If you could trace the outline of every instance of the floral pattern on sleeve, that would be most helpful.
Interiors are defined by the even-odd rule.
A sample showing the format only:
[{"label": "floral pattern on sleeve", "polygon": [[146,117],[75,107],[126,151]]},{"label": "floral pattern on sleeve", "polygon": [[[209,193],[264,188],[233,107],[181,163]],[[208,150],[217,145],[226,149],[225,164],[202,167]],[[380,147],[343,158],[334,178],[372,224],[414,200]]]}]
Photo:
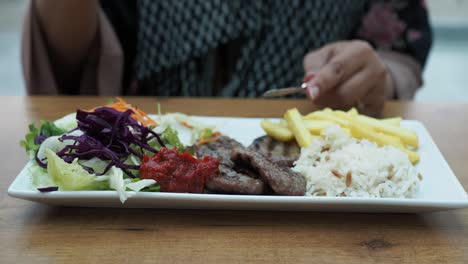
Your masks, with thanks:
[{"label": "floral pattern on sleeve", "polygon": [[421,65],[425,64],[432,42],[432,33],[430,28],[426,4],[424,0],[371,0],[367,12],[362,18],[360,27],[357,31],[357,37],[367,40],[378,50],[392,50],[405,53],[415,58]]}]

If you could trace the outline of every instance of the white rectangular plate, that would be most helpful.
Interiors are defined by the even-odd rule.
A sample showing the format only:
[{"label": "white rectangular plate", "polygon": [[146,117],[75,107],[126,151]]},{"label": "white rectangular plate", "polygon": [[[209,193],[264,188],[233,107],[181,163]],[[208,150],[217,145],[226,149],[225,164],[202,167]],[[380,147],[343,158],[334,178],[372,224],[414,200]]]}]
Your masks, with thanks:
[{"label": "white rectangular plate", "polygon": [[[415,198],[408,199],[394,198],[364,198],[342,197],[310,197],[235,195],[204,194],[168,193],[139,193],[128,199],[123,205],[119,200],[115,191],[59,191],[48,193],[40,193],[31,186],[31,177],[26,166],[20,173],[8,189],[8,194],[12,197],[55,205],[93,207],[157,208],[219,209],[248,210],[318,211],[367,212],[423,212],[455,209],[468,207],[468,197],[465,191],[443,157],[425,127],[419,121],[403,121],[402,125],[417,132],[420,140],[419,152],[421,160],[417,166],[418,170],[423,176],[419,191]],[[260,126],[260,118],[231,118],[209,117],[195,117],[205,123],[216,125],[221,132],[236,139],[247,146],[257,137],[265,134]]]}]

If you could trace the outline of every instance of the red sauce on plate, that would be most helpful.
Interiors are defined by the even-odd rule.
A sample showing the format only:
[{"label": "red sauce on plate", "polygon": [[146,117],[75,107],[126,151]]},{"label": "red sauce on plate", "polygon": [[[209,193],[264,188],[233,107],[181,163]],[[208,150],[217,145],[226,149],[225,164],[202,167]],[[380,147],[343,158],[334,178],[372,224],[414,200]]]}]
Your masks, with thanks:
[{"label": "red sauce on plate", "polygon": [[158,153],[151,157],[144,155],[140,169],[140,175],[141,179],[154,179],[160,186],[162,192],[176,192],[199,193],[203,193],[205,184],[205,182],[219,173],[219,160],[215,158],[207,156],[202,159],[196,159],[187,152],[181,154],[175,149],[162,148]]}]

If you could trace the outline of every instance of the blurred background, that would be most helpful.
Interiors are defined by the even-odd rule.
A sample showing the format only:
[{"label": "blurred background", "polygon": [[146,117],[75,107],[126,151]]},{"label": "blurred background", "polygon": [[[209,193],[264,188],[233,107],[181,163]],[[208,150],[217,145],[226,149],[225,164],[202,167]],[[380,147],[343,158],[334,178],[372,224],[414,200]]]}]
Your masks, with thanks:
[{"label": "blurred background", "polygon": [[[468,0],[428,0],[427,4],[429,8],[434,35],[434,41],[432,50],[424,73],[425,79],[424,87],[417,93],[416,100],[421,101],[461,101],[468,102]],[[26,95],[23,83],[20,64],[20,33],[23,13],[27,0],[0,0],[0,95]]]}]

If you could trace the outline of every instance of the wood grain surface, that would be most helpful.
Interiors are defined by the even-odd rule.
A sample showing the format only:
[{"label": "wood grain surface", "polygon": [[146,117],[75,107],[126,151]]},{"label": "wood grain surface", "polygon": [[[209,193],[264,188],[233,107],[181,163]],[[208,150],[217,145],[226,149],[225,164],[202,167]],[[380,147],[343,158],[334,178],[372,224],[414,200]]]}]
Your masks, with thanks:
[{"label": "wood grain surface", "polygon": [[[142,209],[83,208],[54,207],[7,197],[6,190],[28,159],[18,143],[24,136],[29,123],[34,120],[58,118],[79,108],[86,109],[105,103],[108,98],[88,97],[0,97],[2,107],[0,147],[2,174],[0,180],[0,263],[277,263],[468,263],[468,210],[461,210],[422,214],[370,214],[348,213],[276,212]],[[468,105],[451,103],[428,103],[388,102],[384,112],[385,116],[401,115],[405,118],[419,120],[424,123],[465,189],[468,187]],[[125,98],[149,113],[155,113],[157,101],[161,104],[163,112],[182,112],[194,115],[257,117],[279,117],[289,108],[296,106],[304,113],[315,109],[309,102],[301,100],[188,99],[180,98]]]}]

